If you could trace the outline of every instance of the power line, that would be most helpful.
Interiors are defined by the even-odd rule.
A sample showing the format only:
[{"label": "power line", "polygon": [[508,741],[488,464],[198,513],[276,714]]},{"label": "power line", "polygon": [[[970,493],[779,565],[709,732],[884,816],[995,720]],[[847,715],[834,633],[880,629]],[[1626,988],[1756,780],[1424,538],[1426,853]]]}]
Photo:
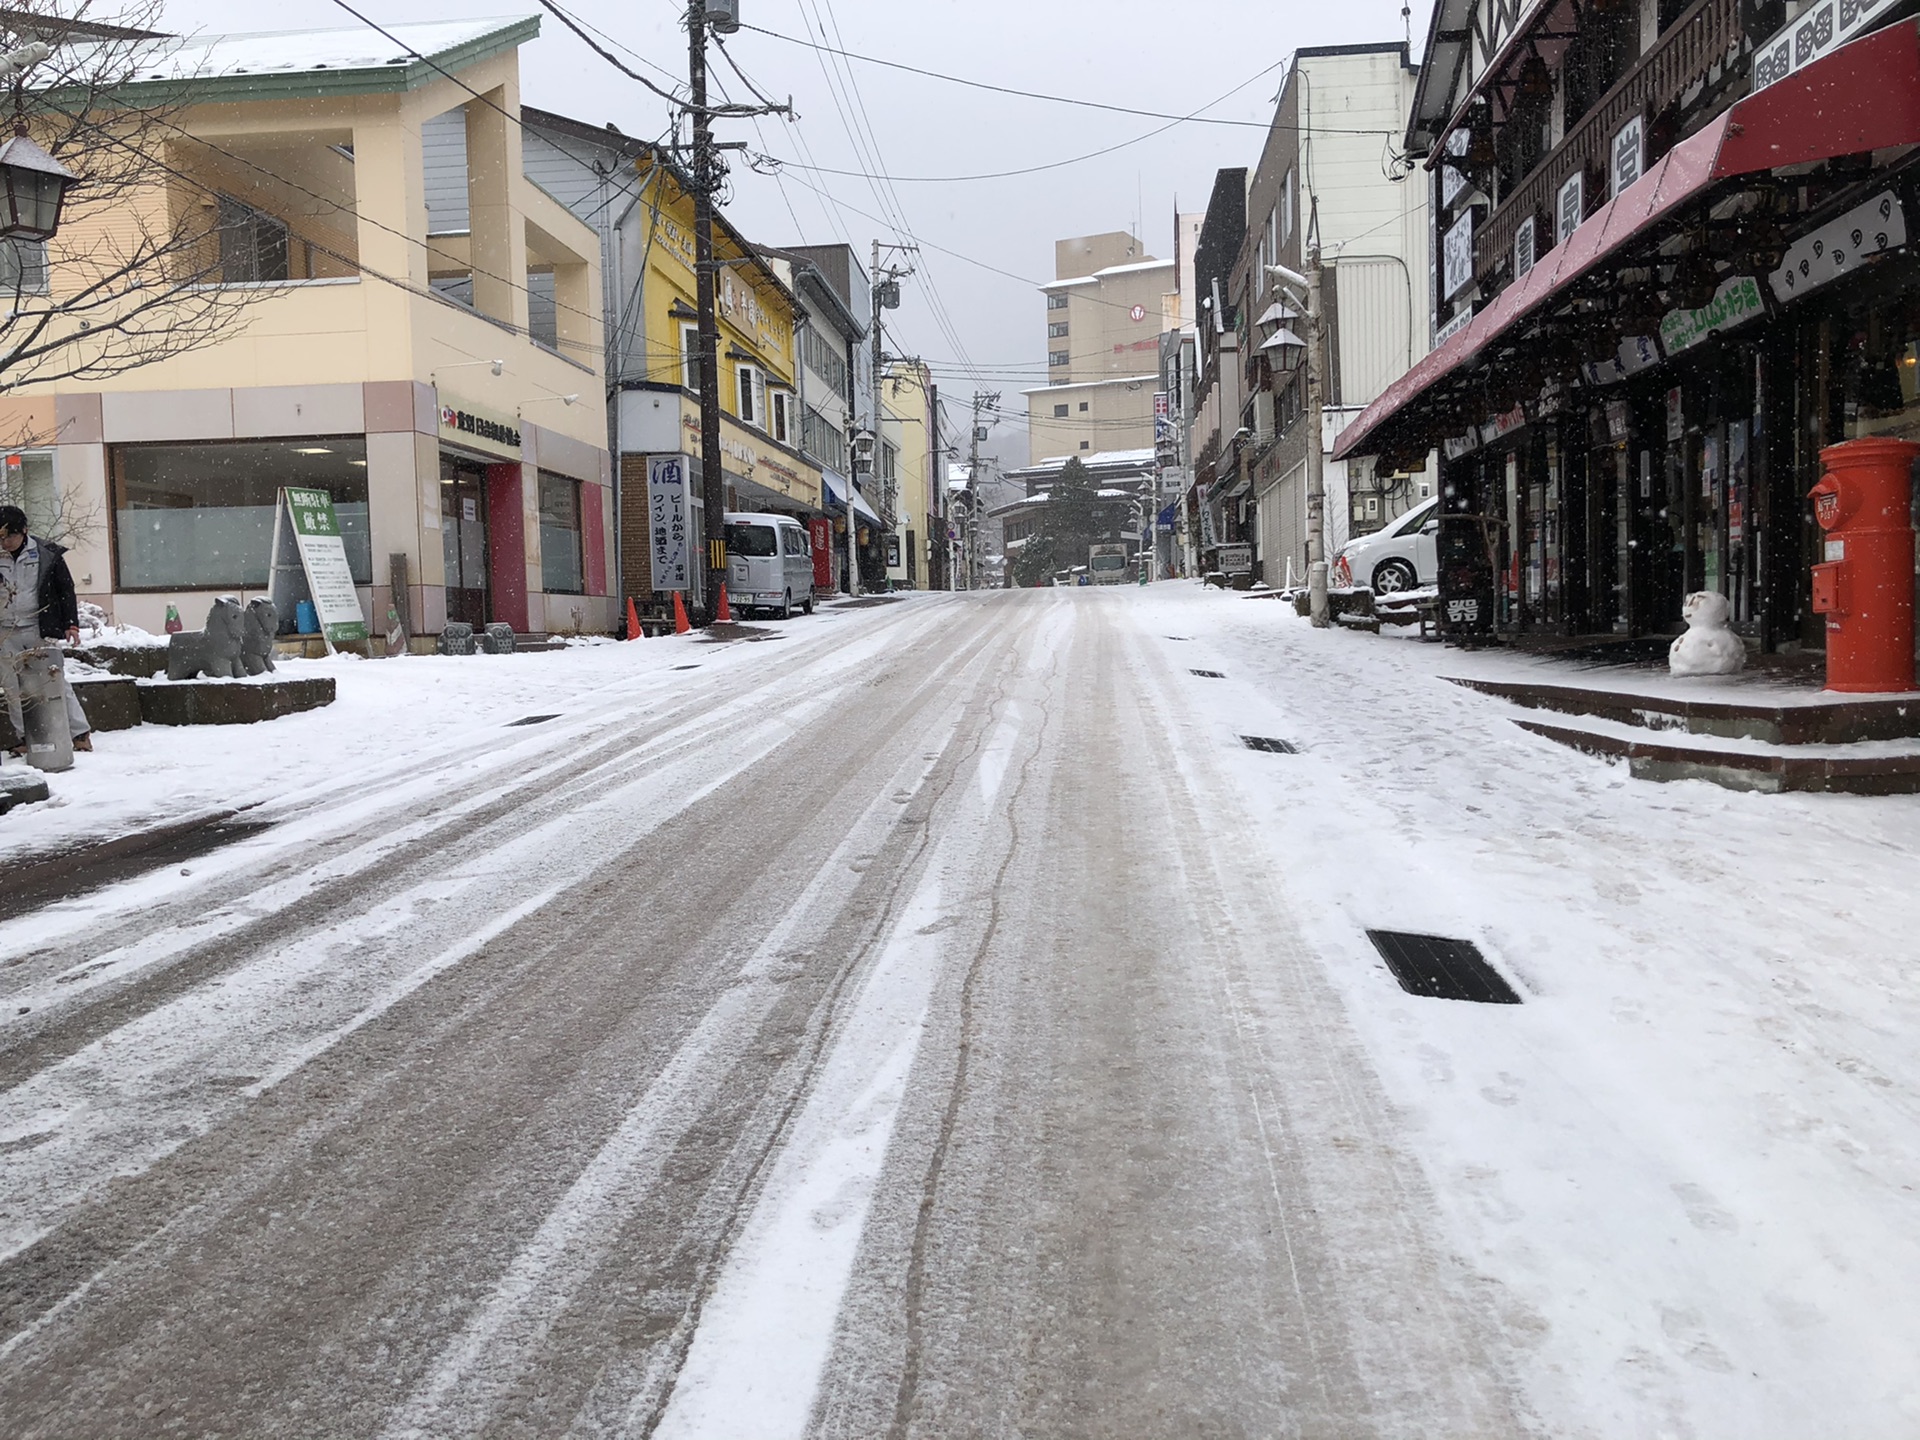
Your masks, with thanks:
[{"label": "power line", "polygon": [[[902,63],[821,45],[750,24],[741,24],[743,29],[801,47],[824,51],[841,57],[980,90],[1082,108],[1185,123],[1194,123],[1269,130],[1275,128],[1272,122],[1239,120],[1205,116],[1199,112],[1187,115],[1178,115],[992,84],[919,68]],[[1364,135],[1395,133],[1374,128],[1322,132]]]}]

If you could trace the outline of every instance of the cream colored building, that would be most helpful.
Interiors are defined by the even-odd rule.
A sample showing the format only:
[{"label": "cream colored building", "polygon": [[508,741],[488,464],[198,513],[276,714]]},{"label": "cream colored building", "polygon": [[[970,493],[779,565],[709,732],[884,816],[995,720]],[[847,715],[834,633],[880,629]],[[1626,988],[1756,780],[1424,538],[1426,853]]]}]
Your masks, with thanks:
[{"label": "cream colored building", "polygon": [[[603,393],[600,259],[596,235],[524,175],[517,49],[538,35],[537,18],[399,24],[395,40],[368,29],[197,38],[168,44],[129,97],[190,95],[162,175],[128,202],[173,214],[218,211],[222,284],[252,301],[236,328],[211,344],[108,379],[26,388],[0,402],[0,421],[42,437],[58,491],[102,518],[68,557],[79,590],[118,621],[160,631],[170,604],[194,627],[216,594],[264,594],[278,489],[297,484],[331,492],[368,622],[379,630],[396,600],[418,636],[454,619],[507,622],[520,631],[604,630],[613,627],[613,494]],[[457,224],[431,224],[423,137],[452,114],[464,140],[463,212]],[[78,257],[101,238],[82,221],[52,242],[51,293],[80,284]]]},{"label": "cream colored building", "polygon": [[1049,385],[1026,391],[1029,417],[1029,454],[1036,458],[1146,448],[1153,446],[1153,401],[1159,361],[1159,336],[1167,324],[1169,295],[1177,290],[1177,262],[1152,258],[1137,238],[1123,231],[1057,241],[1056,280],[1044,286]]}]

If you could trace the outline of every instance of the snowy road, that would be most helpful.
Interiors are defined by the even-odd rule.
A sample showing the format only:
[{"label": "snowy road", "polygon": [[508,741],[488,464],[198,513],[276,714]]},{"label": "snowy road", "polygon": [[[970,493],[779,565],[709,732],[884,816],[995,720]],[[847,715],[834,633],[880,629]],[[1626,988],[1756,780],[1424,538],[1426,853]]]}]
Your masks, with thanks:
[{"label": "snowy road", "polygon": [[[208,858],[14,920],[0,947],[0,1432],[10,1437],[904,1436],[1793,1435],[1823,1412],[1848,1435],[1910,1434],[1914,1159],[1910,998],[1889,998],[1877,928],[1855,924],[1856,958],[1781,1019],[1777,984],[1708,957],[1685,985],[1621,1006],[1612,971],[1658,962],[1659,929],[1726,880],[1706,856],[1667,884],[1631,829],[1643,812],[1656,841],[1698,824],[1759,851],[1846,814],[1859,856],[1910,864],[1914,805],[1838,810],[1638,784],[1513,730],[1489,766],[1466,737],[1502,725],[1487,701],[1416,673],[1430,651],[1307,630],[1271,606],[1159,586],[1150,591],[928,596],[796,622],[780,646],[654,642],[559,663],[600,666],[529,729],[478,716],[458,737],[263,805],[270,827]],[[1519,1009],[1411,1000],[1384,978],[1362,924],[1477,934],[1528,991]],[[1394,672],[1435,725],[1398,754],[1376,748],[1407,720],[1353,721],[1344,685]],[[1631,896],[1601,903],[1542,852],[1583,826]],[[1733,1097],[1699,1073],[1745,1046],[1781,1068]],[[1857,1155],[1811,1161],[1803,1106],[1857,1140]],[[1464,793],[1494,812],[1525,797],[1527,840],[1502,840]],[[1767,1240],[1754,1212],[1777,1208],[1811,1227],[1797,1245]],[[1254,756],[1235,733],[1287,735],[1300,757]]]}]

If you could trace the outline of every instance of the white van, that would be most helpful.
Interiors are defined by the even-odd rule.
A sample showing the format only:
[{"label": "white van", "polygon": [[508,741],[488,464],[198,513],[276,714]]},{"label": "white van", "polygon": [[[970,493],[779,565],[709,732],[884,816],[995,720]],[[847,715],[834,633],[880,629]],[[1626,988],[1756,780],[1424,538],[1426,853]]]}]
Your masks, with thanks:
[{"label": "white van", "polygon": [[725,541],[728,557],[726,580],[730,604],[744,610],[773,610],[785,619],[797,603],[807,614],[812,614],[814,569],[808,530],[789,516],[767,513],[728,513],[725,517]]}]

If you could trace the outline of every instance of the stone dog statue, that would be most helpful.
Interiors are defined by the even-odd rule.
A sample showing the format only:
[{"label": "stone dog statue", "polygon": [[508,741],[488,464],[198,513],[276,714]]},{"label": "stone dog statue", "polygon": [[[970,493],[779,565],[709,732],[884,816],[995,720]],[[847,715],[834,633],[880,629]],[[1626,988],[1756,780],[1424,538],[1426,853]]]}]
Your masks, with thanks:
[{"label": "stone dog statue", "polygon": [[249,602],[245,611],[242,662],[248,676],[275,671],[275,642],[279,618],[277,609],[271,600],[261,597]]},{"label": "stone dog statue", "polygon": [[246,613],[235,598],[223,596],[213,601],[203,631],[174,633],[170,638],[167,673],[170,680],[190,680],[204,675],[210,678],[241,678],[248,672],[243,661],[246,630]]}]

